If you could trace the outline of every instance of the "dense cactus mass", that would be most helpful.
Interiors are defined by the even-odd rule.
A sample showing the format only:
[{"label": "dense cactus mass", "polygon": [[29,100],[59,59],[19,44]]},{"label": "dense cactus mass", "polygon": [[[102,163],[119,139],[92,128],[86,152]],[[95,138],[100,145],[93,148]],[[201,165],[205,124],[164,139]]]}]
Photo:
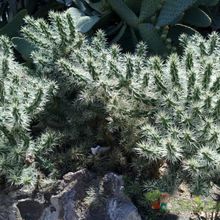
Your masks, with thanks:
[{"label": "dense cactus mass", "polygon": [[[37,48],[32,57],[36,65],[36,72],[51,78],[56,81],[61,90],[57,94],[62,100],[64,111],[71,110],[65,116],[66,123],[71,127],[75,126],[74,122],[78,119],[78,124],[95,132],[96,138],[102,136],[106,130],[113,140],[110,144],[114,145],[116,140],[119,147],[111,146],[117,154],[113,154],[116,162],[118,154],[120,162],[127,156],[132,157],[132,162],[129,158],[127,166],[135,166],[143,174],[141,168],[166,162],[173,172],[184,172],[184,179],[189,180],[195,185],[197,190],[202,186],[218,179],[220,167],[220,133],[219,121],[220,107],[220,99],[219,95],[220,83],[219,60],[220,38],[215,32],[206,39],[198,35],[191,37],[182,36],[181,40],[184,50],[183,56],[172,54],[165,60],[155,57],[146,58],[146,47],[142,42],[138,45],[135,54],[123,54],[118,46],[114,45],[107,47],[104,33],[99,31],[92,40],[87,40],[79,33],[75,31],[73,19],[69,13],[62,14],[50,13],[50,25],[41,20],[35,20],[31,18],[26,18],[26,26],[23,30],[24,37]],[[75,98],[69,101],[66,95],[75,90]],[[92,118],[96,120],[96,129],[90,125]],[[80,144],[80,135],[74,137],[76,142]],[[84,108],[89,105],[89,110]],[[71,130],[75,135],[76,130]],[[69,132],[69,136],[74,135]]]},{"label": "dense cactus mass", "polygon": [[151,161],[160,160],[162,158],[168,162],[171,166],[176,163],[183,167],[197,184],[201,184],[208,180],[216,178],[219,174],[220,159],[219,148],[220,150],[219,133],[219,91],[220,87],[219,80],[219,59],[218,54],[219,36],[215,33],[210,36],[208,40],[204,40],[201,36],[195,36],[187,39],[183,36],[181,40],[185,45],[184,53],[182,57],[178,57],[176,54],[172,54],[164,64],[158,57],[150,58],[149,64],[151,75],[148,83],[149,91],[156,95],[157,102],[147,124],[144,124],[141,128],[142,139],[136,149],[139,155]]},{"label": "dense cactus mass", "polygon": [[45,146],[48,140],[52,135],[46,132],[43,137],[36,140],[33,140],[30,133],[30,125],[35,116],[43,109],[49,97],[55,90],[55,84],[44,78],[40,78],[32,76],[27,68],[17,63],[14,59],[12,49],[12,45],[6,37],[1,37],[0,40],[0,176],[1,180],[5,179],[8,183],[21,185],[28,184],[34,184],[37,176],[35,154],[41,150],[45,151],[44,147],[51,147],[51,145]]}]

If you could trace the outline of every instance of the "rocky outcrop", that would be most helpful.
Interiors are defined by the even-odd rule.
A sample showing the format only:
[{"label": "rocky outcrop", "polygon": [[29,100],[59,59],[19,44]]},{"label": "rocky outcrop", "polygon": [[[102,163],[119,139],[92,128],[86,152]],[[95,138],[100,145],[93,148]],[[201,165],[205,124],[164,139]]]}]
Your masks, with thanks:
[{"label": "rocky outcrop", "polygon": [[[128,198],[123,194],[123,181],[121,177],[113,173],[108,173],[102,179],[84,169],[74,173],[67,173],[57,185],[55,192],[48,194],[38,191],[34,196],[32,195],[25,198],[16,198],[16,196],[12,197],[10,195],[0,195],[0,220],[142,220],[136,208]],[[1,203],[4,196],[5,202]]]}]

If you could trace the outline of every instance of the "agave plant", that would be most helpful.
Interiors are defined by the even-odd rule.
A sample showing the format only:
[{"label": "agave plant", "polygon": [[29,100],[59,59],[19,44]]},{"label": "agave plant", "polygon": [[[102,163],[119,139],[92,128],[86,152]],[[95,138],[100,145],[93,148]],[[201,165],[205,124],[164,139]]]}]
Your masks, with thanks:
[{"label": "agave plant", "polygon": [[212,22],[211,17],[206,12],[206,7],[215,6],[220,0],[182,0],[178,1],[174,0],[103,0],[96,1],[90,0],[76,0],[72,2],[76,8],[70,8],[71,11],[75,16],[76,23],[80,24],[77,30],[84,32],[90,32],[90,30],[104,29],[112,43],[119,42],[125,48],[130,49],[134,48],[138,41],[142,40],[146,42],[150,50],[156,53],[163,54],[176,49],[177,41],[181,33],[194,34],[197,28],[209,27]]},{"label": "agave plant", "polygon": [[32,46],[22,39],[20,35],[20,31],[21,27],[24,23],[23,19],[27,14],[31,15],[35,17],[46,17],[48,13],[49,10],[53,10],[64,9],[64,2],[58,3],[58,1],[54,0],[43,0],[39,1],[25,0],[1,0],[0,3],[0,35],[6,35],[11,38],[13,38],[12,40],[15,45],[17,50],[25,60],[30,60],[29,55],[30,57],[30,52],[33,50]]},{"label": "agave plant", "polygon": [[49,10],[55,9],[60,7],[61,5],[55,2],[57,1],[53,0],[44,0],[40,1],[22,0],[17,1],[15,0],[1,0],[0,3],[0,15],[1,19],[0,26],[0,34],[6,34],[10,37],[14,37],[19,30],[21,26],[23,18],[28,14],[37,17],[45,17],[47,14]]},{"label": "agave plant", "polygon": [[216,6],[214,7],[209,8],[209,10],[207,10],[207,12],[211,18],[212,20],[213,21],[211,27],[213,32],[214,31],[218,31],[220,28],[220,3],[216,4],[218,5],[214,5]]}]

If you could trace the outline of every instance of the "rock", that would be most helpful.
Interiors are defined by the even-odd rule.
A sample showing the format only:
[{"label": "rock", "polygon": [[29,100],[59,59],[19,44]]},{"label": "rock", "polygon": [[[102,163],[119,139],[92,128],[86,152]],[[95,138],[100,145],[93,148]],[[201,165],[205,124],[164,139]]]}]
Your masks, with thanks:
[{"label": "rock", "polygon": [[141,218],[138,213],[137,209],[131,202],[123,193],[124,185],[123,181],[122,176],[119,176],[113,173],[109,173],[104,176],[103,181],[104,194],[110,197],[108,198],[107,203],[107,209],[106,207],[107,213],[107,218],[105,219],[114,220],[141,220]]},{"label": "rock", "polygon": [[129,200],[125,200],[124,198],[113,198],[108,201],[107,211],[108,213],[108,218],[106,219],[113,220],[141,220],[141,218],[136,208]]},{"label": "rock", "polygon": [[22,218],[22,219],[39,220],[43,212],[44,208],[45,208],[43,203],[41,203],[38,201],[30,199],[22,199],[24,200],[19,200],[17,207]]},{"label": "rock", "polygon": [[211,190],[211,197],[214,201],[218,201],[219,203],[220,199],[220,187],[214,184]]},{"label": "rock", "polygon": [[[36,192],[26,198],[21,197],[19,192],[10,193],[13,194],[13,198],[8,195],[0,196],[0,220],[142,220],[136,208],[131,201],[127,198],[123,192],[123,182],[122,177],[112,173],[106,174],[103,178],[99,177],[85,169],[75,172],[76,173],[71,172],[63,176],[62,180],[58,182],[58,186],[52,192],[49,197],[45,196],[45,192]],[[17,201],[15,194],[19,195]],[[1,204],[2,199],[6,200]]]},{"label": "rock", "polygon": [[178,187],[178,191],[181,193],[183,193],[187,190],[185,185],[183,184],[182,184]]},{"label": "rock", "polygon": [[104,192],[106,195],[119,196],[123,193],[123,190],[124,188],[122,176],[119,176],[113,173],[108,173],[110,174],[106,174],[103,179],[103,184]]},{"label": "rock", "polygon": [[92,154],[95,155],[99,154],[104,153],[110,150],[110,147],[102,147],[98,145],[95,146],[97,147],[92,147],[91,150]]},{"label": "rock", "polygon": [[0,196],[0,220],[22,220],[21,216],[20,215],[19,211],[14,200],[12,199],[6,194],[1,193]]},{"label": "rock", "polygon": [[70,172],[68,173],[63,176],[63,180],[66,182],[70,182],[73,178],[74,177],[74,173],[72,172]]}]

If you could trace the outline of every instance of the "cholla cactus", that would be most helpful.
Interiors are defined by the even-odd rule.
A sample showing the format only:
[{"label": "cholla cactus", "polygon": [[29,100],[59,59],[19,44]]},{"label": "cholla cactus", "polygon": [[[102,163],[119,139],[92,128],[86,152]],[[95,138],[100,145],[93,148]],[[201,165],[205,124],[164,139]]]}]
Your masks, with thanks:
[{"label": "cholla cactus", "polygon": [[164,159],[172,166],[176,164],[183,167],[197,185],[216,178],[219,174],[220,162],[220,139],[219,112],[220,108],[219,90],[220,92],[219,56],[218,52],[220,39],[216,33],[213,33],[207,41],[198,35],[190,38],[183,36],[181,40],[185,47],[183,56],[179,58],[176,54],[172,54],[164,64],[158,57],[151,58],[148,63],[151,73],[149,77],[148,88],[150,92],[156,95],[156,103],[154,111],[148,119],[148,123],[141,126],[141,140],[138,144],[136,150],[140,156],[152,161]]},{"label": "cholla cactus", "polygon": [[[196,183],[203,181],[209,182],[219,175],[220,161],[219,123],[220,105],[219,93],[220,85],[219,63],[220,37],[214,32],[207,41],[198,35],[190,38],[182,37],[181,41],[185,48],[182,58],[174,53],[165,62],[158,57],[146,58],[145,53],[146,49],[144,44],[140,43],[134,55],[128,54],[123,54],[117,46],[106,47],[105,35],[100,31],[91,41],[85,39],[81,34],[75,31],[71,15],[67,13],[63,14],[50,13],[51,26],[41,20],[26,19],[27,26],[23,29],[24,37],[38,48],[32,55],[38,72],[44,74],[56,80],[60,87],[60,99],[67,99],[64,108],[66,112],[68,108],[77,112],[70,111],[67,117],[70,128],[75,126],[76,116],[79,123],[85,123],[84,117],[88,119],[96,118],[97,120],[104,117],[110,132],[117,131],[120,135],[120,144],[124,154],[134,152],[148,164],[165,161],[173,168],[183,168]],[[72,91],[77,91],[73,104],[65,96]],[[85,106],[89,106],[91,111],[86,110]],[[85,129],[90,126],[84,124]]]},{"label": "cholla cactus", "polygon": [[[12,45],[6,37],[1,37],[0,40],[0,178],[4,177],[7,182],[14,184],[33,184],[36,180],[36,158],[35,154],[42,147],[43,143],[39,144],[39,140],[32,140],[30,132],[30,125],[31,121],[44,107],[50,95],[54,90],[55,84],[43,78],[37,78],[30,75],[28,69],[14,61],[12,50]],[[45,137],[43,142],[46,142]]]}]

